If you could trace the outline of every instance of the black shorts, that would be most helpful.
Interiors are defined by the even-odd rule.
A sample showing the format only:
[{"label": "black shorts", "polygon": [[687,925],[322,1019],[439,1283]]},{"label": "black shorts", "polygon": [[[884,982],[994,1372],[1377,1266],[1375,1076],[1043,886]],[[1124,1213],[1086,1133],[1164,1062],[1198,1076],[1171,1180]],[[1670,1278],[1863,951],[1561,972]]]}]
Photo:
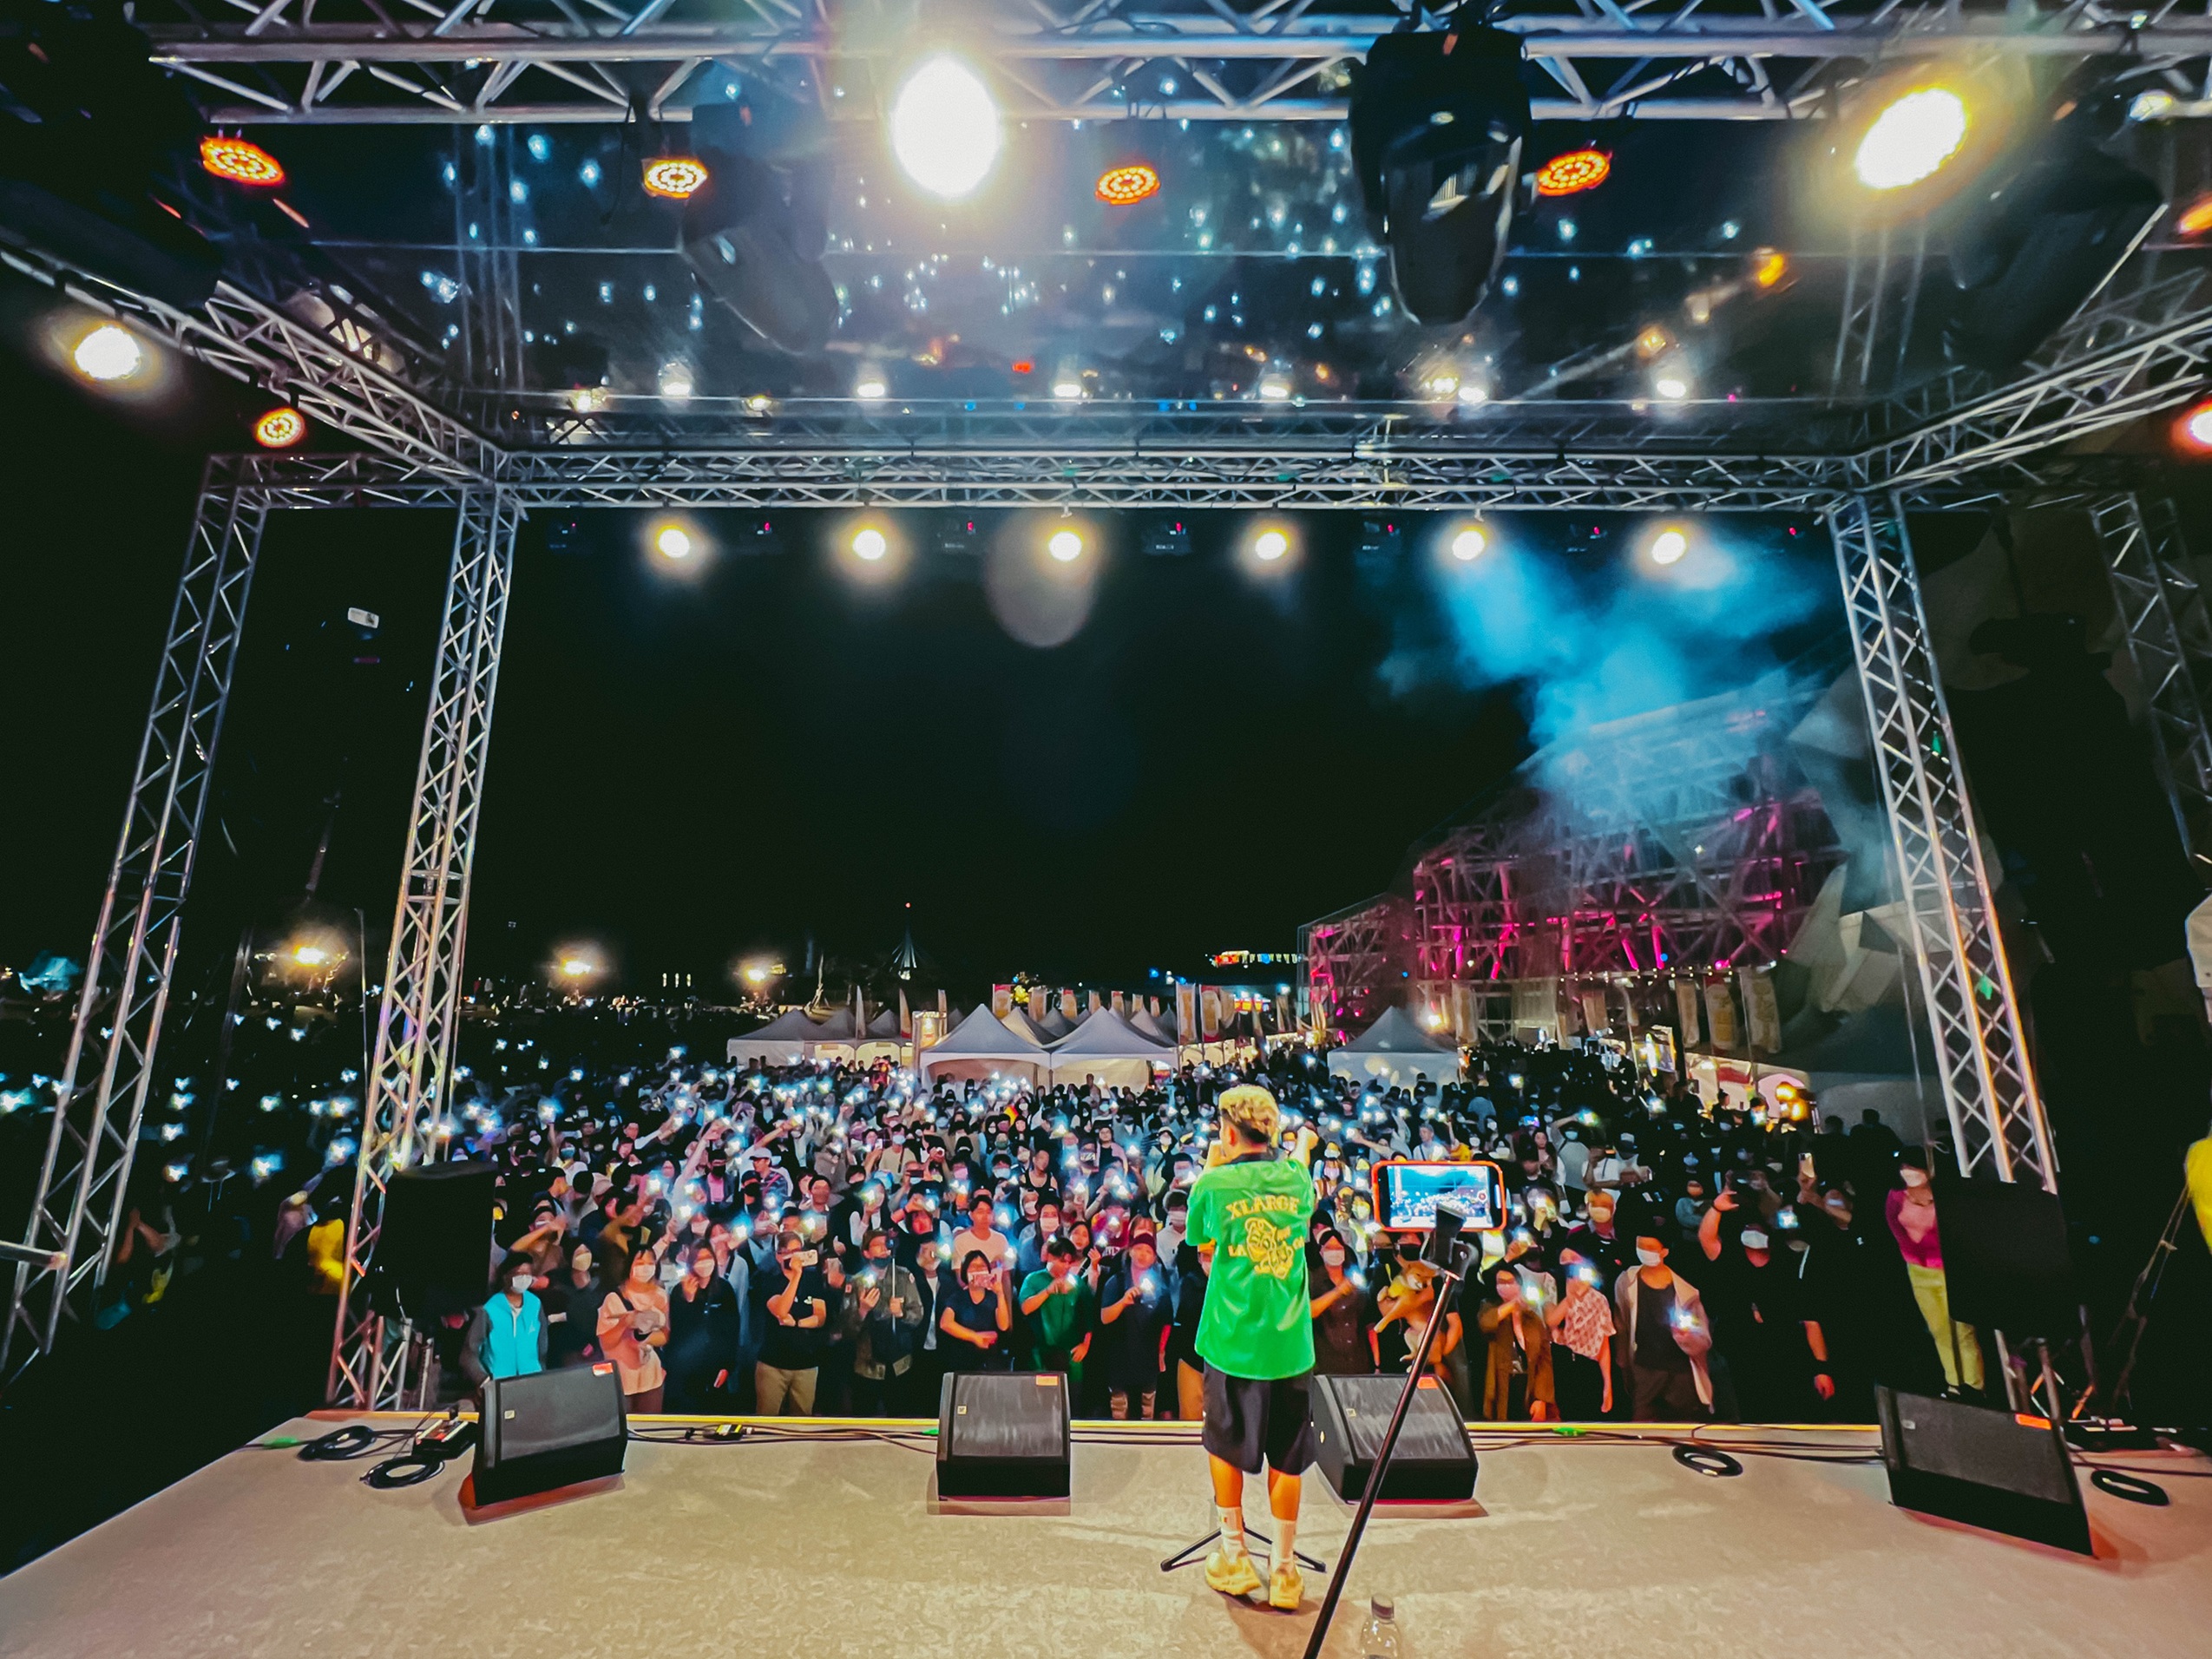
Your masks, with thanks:
[{"label": "black shorts", "polygon": [[1207,1363],[1204,1372],[1204,1421],[1202,1442],[1208,1452],[1253,1475],[1262,1472],[1263,1464],[1282,1474],[1299,1474],[1315,1460],[1315,1445],[1309,1410],[1309,1374],[1278,1380],[1256,1380],[1232,1376]]}]

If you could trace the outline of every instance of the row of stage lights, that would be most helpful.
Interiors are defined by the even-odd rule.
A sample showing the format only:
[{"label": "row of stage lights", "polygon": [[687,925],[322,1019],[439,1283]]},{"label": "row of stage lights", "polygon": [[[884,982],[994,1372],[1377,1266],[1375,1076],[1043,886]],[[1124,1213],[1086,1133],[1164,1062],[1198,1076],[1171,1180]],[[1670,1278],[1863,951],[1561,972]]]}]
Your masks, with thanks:
[{"label": "row of stage lights", "polygon": [[[650,525],[647,540],[652,551],[673,568],[694,569],[713,548],[711,537],[694,521],[660,519]],[[1264,571],[1287,570],[1298,547],[1295,526],[1287,521],[1263,520],[1249,525],[1236,543],[1242,556]],[[881,568],[898,548],[895,532],[883,519],[863,518],[832,534],[831,543],[868,568]],[[1034,535],[1034,548],[1057,566],[1073,567],[1099,549],[1099,538],[1073,522],[1052,520]],[[1499,546],[1493,527],[1484,520],[1451,521],[1436,539],[1436,547],[1460,566],[1472,566]],[[1693,530],[1680,522],[1663,522],[1646,527],[1640,543],[1641,555],[1657,567],[1678,564],[1693,548]]]},{"label": "row of stage lights", "polygon": [[[154,372],[153,359],[138,337],[118,324],[101,323],[83,331],[68,350],[69,363],[83,379],[98,385],[122,388],[146,378]],[[309,422],[298,408],[281,403],[257,416],[250,430],[256,443],[265,449],[279,449],[294,447],[308,436]],[[2212,397],[2192,404],[2176,419],[2169,432],[2174,447],[2187,456],[2212,456]],[[1264,563],[1280,559],[1290,550],[1288,538],[1277,530],[1261,532],[1251,551]],[[1465,533],[1470,550],[1462,553],[1456,540],[1453,549],[1456,556],[1467,560],[1479,556],[1486,544],[1481,531],[1472,529]],[[871,562],[881,559],[889,548],[879,532],[870,530],[872,551],[852,550]],[[1055,540],[1054,556],[1067,561],[1080,555],[1080,538],[1069,543]],[[1679,397],[1685,389],[1668,383],[1663,377],[1658,384],[1662,397]],[[883,396],[879,385],[862,388],[862,397]],[[1682,556],[1680,548],[1656,562],[1670,563]],[[754,413],[766,413],[767,400],[758,398]]]}]

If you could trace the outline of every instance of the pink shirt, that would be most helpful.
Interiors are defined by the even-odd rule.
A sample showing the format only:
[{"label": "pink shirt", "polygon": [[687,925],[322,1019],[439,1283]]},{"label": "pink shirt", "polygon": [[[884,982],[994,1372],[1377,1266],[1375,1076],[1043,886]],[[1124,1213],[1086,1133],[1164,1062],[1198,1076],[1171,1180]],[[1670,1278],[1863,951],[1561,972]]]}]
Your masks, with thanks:
[{"label": "pink shirt", "polygon": [[1889,1190],[1885,1198],[1885,1216],[1907,1265],[1936,1269],[1942,1268],[1940,1237],[1932,1208],[1926,1211],[1930,1224],[1923,1236],[1916,1240],[1905,1229],[1901,1214],[1906,1203],[1906,1192],[1900,1189]]}]

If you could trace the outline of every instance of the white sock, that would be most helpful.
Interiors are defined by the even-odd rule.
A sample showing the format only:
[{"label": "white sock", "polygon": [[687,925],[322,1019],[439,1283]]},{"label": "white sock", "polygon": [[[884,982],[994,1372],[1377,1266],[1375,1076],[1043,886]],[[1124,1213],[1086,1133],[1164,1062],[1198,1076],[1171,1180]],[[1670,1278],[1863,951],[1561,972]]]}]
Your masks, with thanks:
[{"label": "white sock", "polygon": [[1271,1571],[1279,1573],[1288,1567],[1295,1569],[1296,1558],[1294,1549],[1296,1524],[1296,1519],[1287,1520],[1278,1517],[1271,1518],[1274,1530],[1271,1551]]},{"label": "white sock", "polygon": [[1222,1508],[1218,1509],[1221,1534],[1221,1547],[1225,1557],[1232,1561],[1247,1554],[1242,1508]]}]

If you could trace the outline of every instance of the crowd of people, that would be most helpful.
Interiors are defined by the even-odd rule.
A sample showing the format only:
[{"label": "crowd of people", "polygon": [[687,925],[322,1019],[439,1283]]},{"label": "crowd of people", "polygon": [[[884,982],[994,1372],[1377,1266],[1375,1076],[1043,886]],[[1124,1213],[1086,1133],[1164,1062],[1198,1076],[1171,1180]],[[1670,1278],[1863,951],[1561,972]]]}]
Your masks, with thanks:
[{"label": "crowd of people", "polygon": [[459,1111],[456,1153],[491,1159],[501,1171],[491,1294],[480,1304],[434,1310],[443,1392],[456,1400],[491,1375],[611,1362],[633,1412],[933,1416],[946,1371],[1034,1368],[1066,1374],[1078,1417],[1196,1419],[1203,1408],[1197,1335],[1207,1267],[1185,1237],[1190,1190],[1216,1129],[1211,1103],[1234,1081],[1260,1082],[1281,1104],[1283,1138],[1309,1159],[1319,1202],[1303,1244],[1319,1372],[1405,1372],[1441,1300],[1419,1234],[1385,1231],[1374,1212],[1374,1168],[1387,1160],[1493,1160],[1503,1173],[1508,1213],[1440,1324],[1426,1362],[1470,1420],[1872,1420],[1872,1386],[1977,1389],[1984,1380],[1977,1334],[1948,1317],[1926,1159],[1873,1117],[1853,1128],[1803,1105],[1708,1104],[1667,1073],[1646,1074],[1627,1055],[1506,1045],[1474,1050],[1460,1080],[1405,1090],[1334,1078],[1315,1052],[1294,1046],[1241,1068],[1189,1067],[1143,1092],[983,1079],[929,1086],[892,1066],[733,1069],[673,1053],[657,1066],[486,1092]]}]

